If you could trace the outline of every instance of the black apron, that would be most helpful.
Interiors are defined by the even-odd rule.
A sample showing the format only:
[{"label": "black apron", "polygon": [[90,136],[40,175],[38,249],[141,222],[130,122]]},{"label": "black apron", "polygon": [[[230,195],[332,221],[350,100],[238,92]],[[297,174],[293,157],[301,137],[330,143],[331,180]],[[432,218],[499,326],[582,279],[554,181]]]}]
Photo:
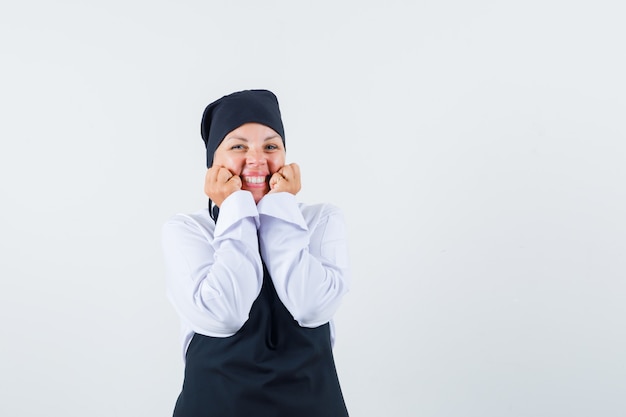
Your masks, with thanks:
[{"label": "black apron", "polygon": [[348,417],[335,367],[328,323],[316,328],[300,327],[278,297],[271,279],[265,268],[261,292],[251,307],[249,319],[235,335],[224,338],[211,337],[198,334],[194,335],[187,350],[184,382],[174,410],[174,417]]}]

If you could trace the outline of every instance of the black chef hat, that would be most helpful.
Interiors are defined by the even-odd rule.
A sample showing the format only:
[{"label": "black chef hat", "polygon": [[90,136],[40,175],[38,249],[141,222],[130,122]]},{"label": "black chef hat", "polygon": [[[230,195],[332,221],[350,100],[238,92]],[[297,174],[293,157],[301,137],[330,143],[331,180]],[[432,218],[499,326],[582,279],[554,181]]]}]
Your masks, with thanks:
[{"label": "black chef hat", "polygon": [[211,167],[215,151],[228,133],[246,123],[258,123],[268,126],[280,135],[284,145],[285,141],[284,129],[278,102],[276,96],[268,90],[245,90],[226,95],[207,106],[203,114],[201,125],[201,134],[206,147],[207,167]]}]

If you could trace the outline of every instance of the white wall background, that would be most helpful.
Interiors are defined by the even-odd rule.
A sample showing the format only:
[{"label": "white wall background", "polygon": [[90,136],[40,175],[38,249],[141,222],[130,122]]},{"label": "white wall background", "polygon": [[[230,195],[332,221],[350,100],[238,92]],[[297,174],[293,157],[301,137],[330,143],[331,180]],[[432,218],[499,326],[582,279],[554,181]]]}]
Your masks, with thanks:
[{"label": "white wall background", "polygon": [[302,202],[330,201],[342,207],[349,222],[354,284],[337,318],[336,360],[351,416],[499,417],[504,416],[626,416],[626,76],[624,9],[620,1],[316,1],[54,1],[4,2],[0,8],[0,198],[0,311],[3,331],[0,347],[0,416],[170,416],[182,379],[177,318],[165,297],[160,241],[160,225],[172,214],[203,207],[204,152],[199,133],[200,114],[208,102],[234,90],[269,87],[279,95],[285,121],[289,162],[299,162],[303,172]]}]

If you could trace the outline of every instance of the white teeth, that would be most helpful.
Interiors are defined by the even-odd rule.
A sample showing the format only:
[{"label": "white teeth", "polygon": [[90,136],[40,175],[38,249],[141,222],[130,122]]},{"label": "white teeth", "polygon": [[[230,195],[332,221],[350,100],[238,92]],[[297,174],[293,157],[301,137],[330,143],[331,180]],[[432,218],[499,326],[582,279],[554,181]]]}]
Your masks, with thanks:
[{"label": "white teeth", "polygon": [[249,183],[259,184],[265,182],[265,177],[261,176],[257,176],[253,177],[245,177],[245,181]]}]

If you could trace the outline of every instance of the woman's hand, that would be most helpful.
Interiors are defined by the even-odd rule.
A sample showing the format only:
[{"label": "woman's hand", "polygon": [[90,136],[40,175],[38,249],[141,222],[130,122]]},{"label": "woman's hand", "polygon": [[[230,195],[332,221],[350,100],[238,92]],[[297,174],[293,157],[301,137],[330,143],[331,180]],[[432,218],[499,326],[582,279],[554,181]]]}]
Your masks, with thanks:
[{"label": "woman's hand", "polygon": [[295,195],[300,191],[301,185],[300,168],[295,162],[284,166],[271,176],[270,181],[269,180],[270,189],[269,193],[284,192],[288,192]]},{"label": "woman's hand", "polygon": [[233,175],[228,169],[221,166],[212,166],[206,172],[204,190],[206,195],[219,207],[226,198],[231,194],[241,189],[242,185],[241,178],[237,175]]}]

